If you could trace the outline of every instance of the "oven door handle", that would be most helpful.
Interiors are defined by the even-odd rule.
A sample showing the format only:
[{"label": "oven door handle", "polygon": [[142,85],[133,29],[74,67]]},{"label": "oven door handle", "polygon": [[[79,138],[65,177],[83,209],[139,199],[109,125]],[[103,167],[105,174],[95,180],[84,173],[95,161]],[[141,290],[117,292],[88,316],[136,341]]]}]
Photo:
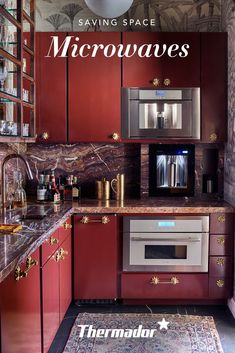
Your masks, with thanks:
[{"label": "oven door handle", "polygon": [[147,242],[152,241],[175,242],[201,242],[201,239],[197,238],[151,238],[135,237],[131,237],[130,240],[133,241],[138,241],[142,242],[147,241]]}]

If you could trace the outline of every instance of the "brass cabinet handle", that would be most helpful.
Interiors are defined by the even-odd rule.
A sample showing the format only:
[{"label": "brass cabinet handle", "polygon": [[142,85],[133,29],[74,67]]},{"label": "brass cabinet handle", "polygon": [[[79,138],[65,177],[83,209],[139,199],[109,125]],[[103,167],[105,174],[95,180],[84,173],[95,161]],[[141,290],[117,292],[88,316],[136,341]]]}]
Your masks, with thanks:
[{"label": "brass cabinet handle", "polygon": [[41,138],[44,140],[48,140],[49,138],[49,133],[45,131],[45,132],[42,133]]},{"label": "brass cabinet handle", "polygon": [[16,266],[18,267],[15,269],[14,277],[15,275],[15,280],[18,281],[23,278],[27,277],[27,276],[29,272],[33,267],[38,265],[38,261],[33,259],[30,257],[28,257],[26,261],[26,269],[23,271],[20,266]]},{"label": "brass cabinet handle", "polygon": [[59,256],[60,260],[64,260],[66,255],[67,257],[68,255],[69,254],[67,250],[64,250],[62,247],[59,251]]},{"label": "brass cabinet handle", "polygon": [[217,258],[216,263],[217,265],[222,267],[223,265],[224,267],[225,262],[226,261],[222,258]]},{"label": "brass cabinet handle", "polygon": [[225,222],[225,216],[223,215],[221,215],[217,218],[218,222],[223,223]]},{"label": "brass cabinet handle", "polygon": [[152,276],[150,283],[153,285],[164,284],[168,284],[175,285],[180,283],[179,279],[177,277],[173,277],[168,281],[162,281],[158,278],[160,277],[155,276],[153,278]]},{"label": "brass cabinet handle", "polygon": [[217,243],[222,246],[224,245],[225,241],[224,237],[220,237],[217,239]]},{"label": "brass cabinet handle", "polygon": [[48,241],[51,246],[52,246],[59,243],[59,240],[56,238],[52,236],[46,241]]},{"label": "brass cabinet handle", "polygon": [[224,280],[217,280],[216,283],[216,285],[220,288],[224,287]]},{"label": "brass cabinet handle", "polygon": [[110,222],[110,220],[108,216],[102,216],[101,219],[91,219],[87,216],[83,216],[81,220],[80,219],[80,223],[84,224],[93,223],[99,223],[106,224]]},{"label": "brass cabinet handle", "polygon": [[120,137],[119,133],[115,132],[112,134],[112,138],[114,141],[118,141],[120,138]]},{"label": "brass cabinet handle", "polygon": [[153,85],[156,87],[160,85],[160,79],[156,78],[155,77],[152,81]]},{"label": "brass cabinet handle", "polygon": [[71,229],[72,229],[72,224],[65,222],[62,227],[66,230]]},{"label": "brass cabinet handle", "polygon": [[167,79],[164,79],[164,84],[165,86],[169,86],[171,84],[171,80],[169,78],[165,78]]},{"label": "brass cabinet handle", "polygon": [[218,138],[217,134],[216,133],[212,133],[209,138],[210,142],[216,142]]}]

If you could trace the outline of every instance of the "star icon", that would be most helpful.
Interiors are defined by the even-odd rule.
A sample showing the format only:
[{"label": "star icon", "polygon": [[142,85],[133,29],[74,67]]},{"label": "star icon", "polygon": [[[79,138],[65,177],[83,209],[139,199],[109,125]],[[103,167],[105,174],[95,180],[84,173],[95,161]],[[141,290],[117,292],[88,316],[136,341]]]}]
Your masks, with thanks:
[{"label": "star icon", "polygon": [[161,321],[157,322],[159,325],[160,330],[165,329],[167,330],[168,328],[169,322],[166,321],[164,317]]}]

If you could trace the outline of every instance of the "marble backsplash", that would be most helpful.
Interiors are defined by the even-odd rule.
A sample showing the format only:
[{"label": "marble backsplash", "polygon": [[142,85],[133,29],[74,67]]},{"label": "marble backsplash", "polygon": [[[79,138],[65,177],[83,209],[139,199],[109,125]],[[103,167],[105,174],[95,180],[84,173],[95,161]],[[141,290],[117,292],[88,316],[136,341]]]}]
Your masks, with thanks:
[{"label": "marble backsplash", "polygon": [[[55,170],[55,176],[71,174],[77,176],[82,189],[82,197],[95,198],[95,181],[104,178],[111,180],[119,173],[125,173],[125,190],[127,198],[135,198],[148,196],[148,171],[149,167],[148,160],[148,145],[142,144],[86,144],[64,145],[41,145],[35,144],[27,145],[14,145],[0,144],[0,163],[6,154],[14,152],[19,152],[25,155],[31,167],[34,177],[34,181],[27,184],[27,191],[31,194],[35,194],[37,180],[40,172]],[[223,196],[224,153],[223,146],[217,145],[197,144],[195,150],[195,197],[200,198],[214,199]],[[202,180],[204,157],[204,151],[211,148],[218,148],[218,167],[217,169],[219,189],[217,194],[202,194]],[[19,165],[16,160],[12,160],[9,164],[8,168],[9,182],[13,189],[12,176],[18,166],[25,173],[19,160]]]}]

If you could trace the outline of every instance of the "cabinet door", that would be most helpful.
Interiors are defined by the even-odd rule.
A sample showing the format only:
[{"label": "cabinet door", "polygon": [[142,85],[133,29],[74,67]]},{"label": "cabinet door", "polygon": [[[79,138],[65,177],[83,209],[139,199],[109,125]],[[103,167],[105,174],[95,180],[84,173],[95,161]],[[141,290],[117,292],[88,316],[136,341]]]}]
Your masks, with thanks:
[{"label": "cabinet door", "polygon": [[43,353],[47,353],[58,329],[59,325],[59,267],[58,256],[57,258],[58,250],[45,264],[42,269],[42,304],[43,342]]},{"label": "cabinet door", "polygon": [[[115,142],[112,138],[113,133],[120,135],[120,99],[121,77],[121,59],[116,56],[106,58],[103,54],[102,50],[98,50],[95,58],[90,56],[83,58],[78,56],[74,58],[69,54],[68,75],[68,100],[69,122],[69,142]],[[87,44],[91,46],[95,44],[102,44],[105,46],[111,43],[116,47],[120,42],[120,33],[87,32],[77,34],[80,39],[80,44]],[[74,33],[69,34],[74,36]]]},{"label": "cabinet door", "polygon": [[61,246],[60,250],[62,257],[62,258],[60,262],[60,322],[62,321],[67,310],[71,302],[72,298],[72,258],[71,254],[72,250],[71,245],[71,233],[66,239]]},{"label": "cabinet door", "polygon": [[[130,58],[123,57],[123,87],[153,87],[153,79],[159,79],[159,86],[164,87],[164,81],[169,78],[170,82],[170,87],[200,87],[200,33],[150,33],[144,32],[140,33],[136,32],[123,32],[123,43],[125,47],[129,44],[135,44],[139,47],[147,48],[148,43],[153,45],[157,44],[160,46],[159,53],[160,55],[164,44],[168,47],[173,44],[178,44],[180,47],[185,44],[189,44],[188,55],[184,58],[179,56],[173,57],[169,57],[166,53],[158,58],[153,56],[149,57],[140,57],[137,53]],[[179,51],[175,51],[172,55],[176,55]],[[143,53],[148,49],[143,49]]]},{"label": "cabinet door", "polygon": [[[41,353],[41,335],[40,312],[40,270],[39,265],[34,265],[29,271],[27,277],[22,278],[17,281],[14,276],[14,272],[7,277],[1,284],[0,288],[1,294],[1,333],[2,353]],[[39,261],[39,250],[37,250],[31,256],[33,260]],[[21,270],[25,271],[26,267],[25,262],[20,265]]]},{"label": "cabinet door", "polygon": [[107,216],[108,223],[105,224],[101,223],[102,219],[102,216],[91,216],[88,217],[88,223],[85,224],[81,223],[82,217],[80,216],[75,216],[74,233],[74,295],[75,299],[112,299],[117,297],[117,216]]},{"label": "cabinet door", "polygon": [[[60,57],[46,57],[48,53],[53,35],[55,33],[48,33],[38,32],[36,35],[36,98],[37,126],[38,141],[45,143],[65,143],[67,140],[67,79],[66,66],[67,68],[67,59]],[[66,36],[66,33],[56,33],[59,39],[59,43],[62,43]]]},{"label": "cabinet door", "polygon": [[206,142],[222,142],[226,140],[227,128],[227,111],[226,104],[227,76],[226,72],[227,68],[227,33],[203,33],[201,36],[201,87],[202,93],[201,98],[202,120],[202,140]]}]

